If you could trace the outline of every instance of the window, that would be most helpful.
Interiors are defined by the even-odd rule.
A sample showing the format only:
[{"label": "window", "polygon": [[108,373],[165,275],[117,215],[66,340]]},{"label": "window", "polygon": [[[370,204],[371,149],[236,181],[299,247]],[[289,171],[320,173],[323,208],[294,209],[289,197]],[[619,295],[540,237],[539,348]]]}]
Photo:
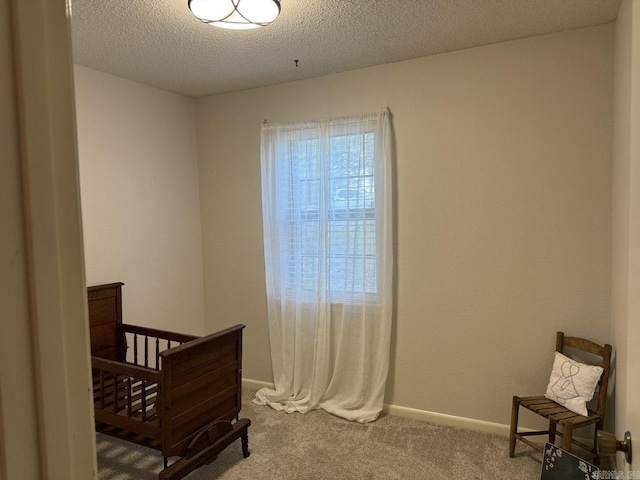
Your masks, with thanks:
[{"label": "window", "polygon": [[385,205],[380,186],[384,187],[381,177],[387,169],[382,161],[385,144],[376,129],[377,121],[369,118],[349,118],[263,128],[263,203],[265,223],[265,246],[272,245],[265,254],[275,261],[274,272],[279,272],[278,296],[315,297],[319,295],[325,296],[336,302],[357,302],[365,296],[375,299],[380,289],[381,251],[379,237],[381,229],[378,210]]},{"label": "window", "polygon": [[321,231],[326,227],[326,289],[334,296],[344,292],[375,294],[377,290],[376,273],[376,238],[375,189],[373,160],[374,136],[373,131],[364,133],[336,135],[329,138],[329,146],[326,166],[319,163],[319,143],[317,138],[291,140],[288,164],[282,184],[289,187],[284,193],[286,197],[284,216],[289,246],[284,280],[287,288],[315,291],[323,262],[321,240]]}]

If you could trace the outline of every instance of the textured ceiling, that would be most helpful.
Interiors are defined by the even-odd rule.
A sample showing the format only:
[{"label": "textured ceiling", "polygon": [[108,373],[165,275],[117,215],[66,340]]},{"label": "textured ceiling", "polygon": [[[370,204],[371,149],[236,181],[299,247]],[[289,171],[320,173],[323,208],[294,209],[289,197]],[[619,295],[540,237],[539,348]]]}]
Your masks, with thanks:
[{"label": "textured ceiling", "polygon": [[235,31],[212,27],[197,20],[187,7],[187,0],[72,0],[72,25],[74,61],[78,64],[174,92],[193,97],[244,89],[313,77],[503,41],[611,22],[616,18],[621,0],[281,0],[282,13],[271,26],[253,30]]}]

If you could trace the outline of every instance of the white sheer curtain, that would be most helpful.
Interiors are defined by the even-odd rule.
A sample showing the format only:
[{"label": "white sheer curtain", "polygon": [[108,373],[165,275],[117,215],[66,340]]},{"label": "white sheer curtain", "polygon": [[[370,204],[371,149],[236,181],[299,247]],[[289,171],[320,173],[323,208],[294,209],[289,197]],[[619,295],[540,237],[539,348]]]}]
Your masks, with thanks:
[{"label": "white sheer curtain", "polygon": [[392,304],[393,249],[392,244],[391,145],[388,112],[282,125],[262,125],[262,189],[268,320],[275,389],[264,388],[257,392],[255,402],[289,412],[304,412],[319,408],[339,416],[362,423],[375,420],[382,408],[389,361]]}]

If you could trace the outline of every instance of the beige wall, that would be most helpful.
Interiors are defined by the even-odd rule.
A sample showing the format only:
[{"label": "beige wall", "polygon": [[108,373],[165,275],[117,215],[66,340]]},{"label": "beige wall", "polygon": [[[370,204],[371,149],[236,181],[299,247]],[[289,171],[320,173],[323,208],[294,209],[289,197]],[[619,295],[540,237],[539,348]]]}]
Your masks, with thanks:
[{"label": "beige wall", "polygon": [[124,281],[123,309],[126,322],[196,334],[204,332],[204,311],[201,231],[196,152],[194,100],[76,65],[75,72],[82,201],[87,279],[87,285]]},{"label": "beige wall", "polygon": [[611,156],[612,108],[613,27],[609,25],[509,42],[286,84],[197,99],[198,150],[203,237],[206,328],[210,332],[237,322],[245,323],[244,378],[272,381],[267,330],[261,212],[259,140],[261,121],[280,122],[391,109],[396,142],[397,296],[391,367],[386,402],[401,406],[508,424],[511,394],[535,394],[544,390],[551,365],[556,329],[602,342],[610,341]]},{"label": "beige wall", "polygon": [[640,362],[640,354],[637,347],[640,340],[640,39],[640,5],[629,0],[622,2],[616,25],[615,46],[615,75],[613,153],[613,245],[612,268],[612,338],[617,349],[616,360],[616,434],[621,440],[626,429],[640,436],[640,408],[637,403],[640,393],[640,379],[636,369]]}]

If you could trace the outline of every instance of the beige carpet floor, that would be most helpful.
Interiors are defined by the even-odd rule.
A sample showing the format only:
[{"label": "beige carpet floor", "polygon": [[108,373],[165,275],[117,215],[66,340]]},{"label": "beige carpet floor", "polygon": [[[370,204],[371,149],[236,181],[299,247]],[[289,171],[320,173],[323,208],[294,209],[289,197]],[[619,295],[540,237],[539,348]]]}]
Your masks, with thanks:
[{"label": "beige carpet floor", "polygon": [[[506,479],[539,480],[541,471],[540,455],[519,444],[515,459],[508,458],[508,441],[506,437],[473,432],[390,415],[383,416],[375,422],[364,425],[349,422],[318,410],[304,415],[283,413],[252,404],[253,390],[244,393],[242,416],[253,421],[249,431],[250,458],[243,459],[239,440],[228,447],[215,462],[190,474],[187,480],[234,479],[317,480],[360,479],[402,479],[431,480],[454,479]],[[162,468],[162,458],[159,452],[99,434],[97,440],[99,475],[100,480],[153,480]]]}]

